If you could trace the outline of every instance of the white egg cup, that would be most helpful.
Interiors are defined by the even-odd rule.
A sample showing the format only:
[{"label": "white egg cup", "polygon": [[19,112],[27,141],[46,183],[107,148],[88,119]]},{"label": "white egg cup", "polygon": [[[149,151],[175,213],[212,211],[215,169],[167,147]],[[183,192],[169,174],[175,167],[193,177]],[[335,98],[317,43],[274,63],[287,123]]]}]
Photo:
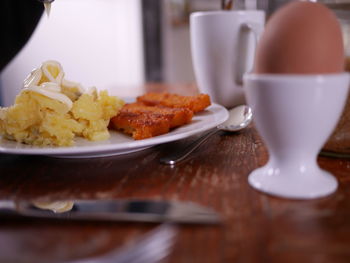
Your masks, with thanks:
[{"label": "white egg cup", "polygon": [[247,74],[244,79],[244,86],[248,103],[252,109],[256,128],[267,146],[269,153],[269,160],[266,165],[253,171],[248,178],[249,184],[256,189],[269,194],[280,197],[298,199],[309,199],[322,197],[332,193],[337,189],[338,184],[336,178],[329,173],[319,168],[317,161],[317,155],[336,125],[344,107],[349,87],[349,74],[344,72],[339,74],[307,75],[261,74]]}]

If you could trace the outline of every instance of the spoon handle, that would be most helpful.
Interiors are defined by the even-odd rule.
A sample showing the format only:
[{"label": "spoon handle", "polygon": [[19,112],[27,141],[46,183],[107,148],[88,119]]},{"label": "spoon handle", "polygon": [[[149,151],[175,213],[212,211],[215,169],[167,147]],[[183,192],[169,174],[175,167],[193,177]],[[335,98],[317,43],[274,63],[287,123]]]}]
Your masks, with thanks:
[{"label": "spoon handle", "polygon": [[215,128],[185,147],[176,152],[164,157],[160,158],[160,163],[169,165],[173,165],[183,160],[196,149],[202,144],[210,137],[219,131],[219,129]]}]

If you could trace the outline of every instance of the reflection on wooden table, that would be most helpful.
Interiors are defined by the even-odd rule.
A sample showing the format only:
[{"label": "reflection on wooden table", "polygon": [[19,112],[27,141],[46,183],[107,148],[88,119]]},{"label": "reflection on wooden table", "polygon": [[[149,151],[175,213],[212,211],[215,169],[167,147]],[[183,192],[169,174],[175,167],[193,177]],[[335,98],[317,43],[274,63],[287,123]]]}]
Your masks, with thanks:
[{"label": "reflection on wooden table", "polygon": [[[142,198],[156,200],[178,200],[195,202],[202,205],[212,207],[226,219],[222,225],[181,225],[179,235],[173,251],[168,258],[169,262],[346,262],[350,256],[350,223],[349,219],[350,203],[349,179],[350,169],[350,162],[343,159],[319,158],[320,166],[336,175],[340,183],[340,187],[336,193],[326,198],[308,201],[293,201],[275,198],[261,194],[249,187],[247,177],[250,172],[267,161],[268,153],[253,125],[237,134],[219,133],[212,137],[186,160],[173,167],[159,164],[159,159],[179,144],[189,142],[192,137],[180,142],[162,145],[136,153],[112,157],[88,159],[64,159],[35,156],[1,155],[0,162],[0,199],[49,201],[67,199],[105,199]],[[131,242],[156,226],[155,224],[137,223],[78,222],[51,220],[2,219],[0,221],[0,262],[53,262],[99,255]],[[169,86],[156,85],[151,88],[161,90]]]}]

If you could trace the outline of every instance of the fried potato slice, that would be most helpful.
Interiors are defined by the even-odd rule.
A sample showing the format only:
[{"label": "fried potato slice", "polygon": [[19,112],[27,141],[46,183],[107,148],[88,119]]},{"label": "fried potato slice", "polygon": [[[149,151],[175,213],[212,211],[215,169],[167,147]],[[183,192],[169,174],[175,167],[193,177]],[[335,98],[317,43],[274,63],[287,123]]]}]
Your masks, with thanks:
[{"label": "fried potato slice", "polygon": [[203,110],[211,104],[209,95],[205,94],[201,94],[193,96],[184,96],[176,94],[166,93],[147,93],[143,95],[138,97],[137,96],[137,101],[146,105],[153,106],[157,105],[161,105],[166,106],[172,108],[185,108],[189,109],[195,113]]},{"label": "fried potato slice", "polygon": [[111,126],[116,129],[131,135],[136,140],[148,138],[167,133],[171,129],[191,122],[194,113],[190,110],[185,108],[171,108],[163,106],[149,106],[139,103],[132,103],[124,105],[119,114],[111,119]]}]

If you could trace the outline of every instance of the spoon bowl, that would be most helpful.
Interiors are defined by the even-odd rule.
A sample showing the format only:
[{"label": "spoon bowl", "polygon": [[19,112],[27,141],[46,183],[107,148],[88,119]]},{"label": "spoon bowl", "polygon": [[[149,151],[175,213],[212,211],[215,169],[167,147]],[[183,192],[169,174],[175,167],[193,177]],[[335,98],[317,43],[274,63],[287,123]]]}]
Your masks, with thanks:
[{"label": "spoon bowl", "polygon": [[231,132],[235,132],[241,130],[245,128],[251,123],[253,115],[250,107],[246,105],[240,105],[229,110],[229,118],[223,123],[217,126],[217,129],[226,131]]},{"label": "spoon bowl", "polygon": [[241,105],[233,108],[229,111],[229,117],[226,121],[219,125],[215,128],[193,142],[191,144],[187,145],[176,152],[168,156],[160,158],[160,163],[170,165],[174,165],[179,162],[183,160],[196,149],[207,140],[207,139],[221,130],[229,132],[237,132],[247,127],[251,123],[253,116],[252,111],[250,107],[246,105]]}]

